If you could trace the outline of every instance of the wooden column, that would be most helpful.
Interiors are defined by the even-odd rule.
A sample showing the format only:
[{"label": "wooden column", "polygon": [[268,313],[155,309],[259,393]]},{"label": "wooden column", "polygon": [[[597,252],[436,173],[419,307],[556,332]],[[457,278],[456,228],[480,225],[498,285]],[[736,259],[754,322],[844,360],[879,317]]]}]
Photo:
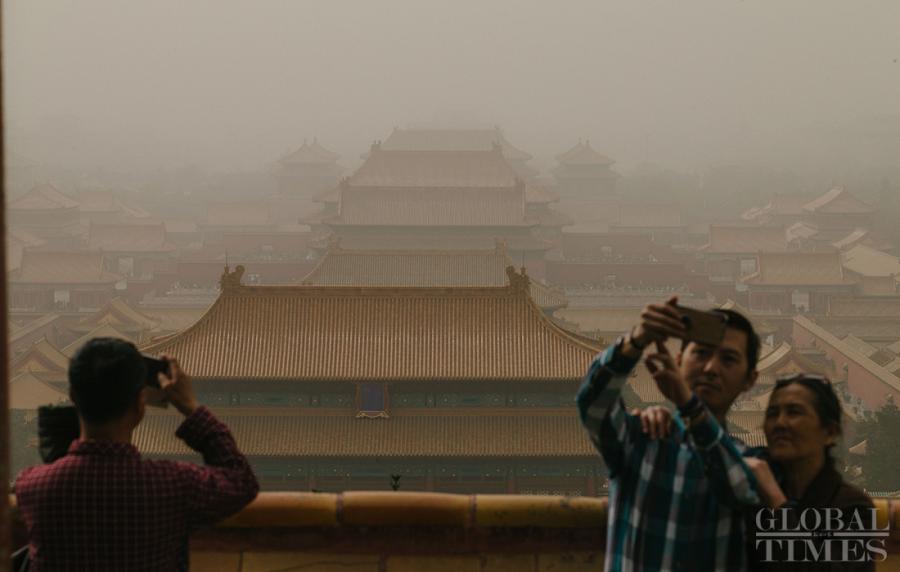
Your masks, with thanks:
[{"label": "wooden column", "polygon": [[[8,372],[8,310],[6,264],[6,214],[5,209],[6,199],[5,192],[4,131],[0,128],[0,272],[2,276],[0,283],[0,331],[0,481],[3,485],[2,496],[2,506],[0,506],[0,572],[8,570],[10,562],[10,508],[6,487],[12,475],[9,475],[10,455]],[[0,95],[0,117],[6,116],[1,92]],[[0,68],[0,85],[3,85],[3,72]],[[0,53],[0,61],[2,61],[2,53]]]}]

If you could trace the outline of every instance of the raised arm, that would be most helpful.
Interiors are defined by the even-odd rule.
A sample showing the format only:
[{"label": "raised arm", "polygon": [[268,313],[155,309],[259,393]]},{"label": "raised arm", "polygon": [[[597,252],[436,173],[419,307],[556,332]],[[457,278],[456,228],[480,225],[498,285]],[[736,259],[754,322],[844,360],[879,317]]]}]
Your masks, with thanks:
[{"label": "raised arm", "polygon": [[678,299],[674,297],[662,304],[650,304],[642,310],[640,320],[630,334],[622,338],[614,345],[609,347],[591,363],[577,397],[577,402],[582,423],[586,428],[593,443],[603,456],[612,476],[616,474],[636,439],[644,438],[639,419],[626,411],[621,395],[621,390],[634,367],[640,359],[644,349],[652,342],[660,342],[670,336],[683,334],[683,325],[674,309]]},{"label": "raised arm", "polygon": [[255,498],[259,490],[258,482],[246,458],[239,450],[228,428],[206,408],[201,406],[196,409],[179,428],[175,434],[193,449],[201,453],[205,462],[204,466],[184,463],[182,472],[189,488],[189,502],[191,506],[191,522],[196,525],[211,524],[240,510]]},{"label": "raised arm", "polygon": [[577,396],[577,403],[581,421],[594,445],[602,455],[613,476],[617,473],[632,443],[635,429],[639,424],[634,416],[626,411],[621,396],[621,390],[637,360],[624,355],[621,342],[609,347],[594,359],[590,366]]},{"label": "raised arm", "polygon": [[159,374],[160,385],[169,400],[186,418],[176,432],[176,436],[203,456],[205,466],[182,463],[179,473],[185,480],[192,524],[196,525],[212,523],[238,511],[254,499],[260,489],[257,480],[246,458],[239,450],[228,428],[205,407],[199,405],[193,390],[190,376],[181,370],[177,360],[163,356],[170,364],[169,375]]}]

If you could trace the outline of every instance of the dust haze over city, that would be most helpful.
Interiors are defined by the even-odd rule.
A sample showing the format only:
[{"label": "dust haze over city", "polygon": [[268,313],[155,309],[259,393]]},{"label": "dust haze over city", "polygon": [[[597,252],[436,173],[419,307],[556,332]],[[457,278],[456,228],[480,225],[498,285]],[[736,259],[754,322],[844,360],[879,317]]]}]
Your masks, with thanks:
[{"label": "dust haze over city", "polygon": [[[86,340],[100,335],[126,338],[148,353],[178,355],[194,377],[199,397],[231,427],[267,491],[382,490],[606,496],[608,471],[577,420],[574,397],[593,356],[635,326],[643,306],[676,296],[686,307],[726,307],[748,315],[762,338],[758,383],[735,402],[728,430],[751,446],[766,446],[763,417],[777,377],[802,370],[832,378],[844,408],[844,437],[838,447],[841,473],[875,496],[897,496],[900,486],[890,444],[900,430],[900,233],[895,222],[900,214],[900,3],[827,1],[583,1],[311,2],[4,2],[3,23],[8,306],[13,470],[40,462],[34,441],[37,406],[67,401],[66,362]],[[177,417],[151,409],[134,436],[141,453],[154,458],[196,459],[174,439]],[[621,393],[630,407],[670,406],[641,365]]]}]

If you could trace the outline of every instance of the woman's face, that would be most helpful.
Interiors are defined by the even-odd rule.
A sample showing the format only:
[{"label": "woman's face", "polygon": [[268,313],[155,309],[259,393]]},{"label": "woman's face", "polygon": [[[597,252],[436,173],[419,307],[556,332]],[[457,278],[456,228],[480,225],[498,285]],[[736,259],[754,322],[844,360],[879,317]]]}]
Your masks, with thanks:
[{"label": "woman's face", "polygon": [[769,452],[773,460],[784,463],[791,463],[814,458],[824,455],[826,448],[834,443],[837,435],[834,427],[823,427],[821,420],[815,409],[815,396],[813,392],[799,383],[792,383],[772,393],[765,417],[764,429],[768,444]]}]

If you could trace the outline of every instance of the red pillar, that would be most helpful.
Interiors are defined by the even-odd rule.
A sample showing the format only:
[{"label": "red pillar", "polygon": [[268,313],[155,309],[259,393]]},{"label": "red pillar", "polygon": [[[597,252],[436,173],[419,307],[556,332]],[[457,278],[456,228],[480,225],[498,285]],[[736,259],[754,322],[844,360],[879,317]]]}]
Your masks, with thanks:
[{"label": "red pillar", "polygon": [[[8,494],[5,489],[10,478],[9,471],[10,455],[8,375],[8,334],[6,257],[5,184],[4,139],[3,130],[0,128],[0,272],[2,276],[0,283],[0,330],[0,481],[3,485],[2,495],[3,499],[0,508],[0,571],[8,570],[10,559],[10,543],[11,519]],[[0,117],[5,115],[1,92],[0,94]],[[2,69],[0,69],[0,85],[3,84]]]}]

